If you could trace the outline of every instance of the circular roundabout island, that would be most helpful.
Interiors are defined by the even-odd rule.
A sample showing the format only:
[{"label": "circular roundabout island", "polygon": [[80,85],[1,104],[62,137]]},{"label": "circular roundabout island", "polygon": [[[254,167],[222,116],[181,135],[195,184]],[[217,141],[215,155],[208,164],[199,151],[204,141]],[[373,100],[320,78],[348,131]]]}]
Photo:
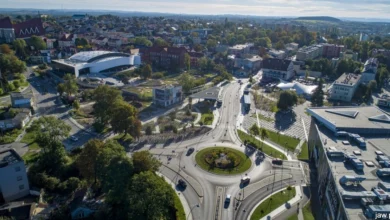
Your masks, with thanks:
[{"label": "circular roundabout island", "polygon": [[238,174],[242,173],[246,171],[250,168],[252,163],[250,158],[243,153],[237,150],[231,148],[225,147],[209,147],[211,148],[206,148],[200,151],[195,155],[195,159],[198,166],[207,171],[211,173],[225,175],[231,175]]}]

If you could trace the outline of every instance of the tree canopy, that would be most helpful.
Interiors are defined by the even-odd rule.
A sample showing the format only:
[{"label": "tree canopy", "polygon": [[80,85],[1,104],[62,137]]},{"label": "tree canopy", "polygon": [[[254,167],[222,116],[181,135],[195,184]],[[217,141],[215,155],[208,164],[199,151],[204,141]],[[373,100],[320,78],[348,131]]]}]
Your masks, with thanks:
[{"label": "tree canopy", "polygon": [[277,107],[282,110],[286,110],[291,107],[298,103],[298,97],[296,93],[293,91],[287,90],[289,91],[283,91],[281,92],[277,103]]},{"label": "tree canopy", "polygon": [[119,90],[114,88],[112,88],[106,85],[102,85],[97,88],[96,88],[94,92],[93,99],[95,100],[95,104],[93,106],[95,115],[98,121],[104,125],[108,124],[113,114],[113,110],[115,110],[111,107],[115,105],[113,104],[119,100],[123,100],[123,99]]}]

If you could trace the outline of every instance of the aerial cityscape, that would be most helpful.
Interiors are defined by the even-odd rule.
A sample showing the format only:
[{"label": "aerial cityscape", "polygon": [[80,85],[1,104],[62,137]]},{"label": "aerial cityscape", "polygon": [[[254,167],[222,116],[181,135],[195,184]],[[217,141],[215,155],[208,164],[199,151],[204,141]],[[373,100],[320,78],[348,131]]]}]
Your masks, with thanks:
[{"label": "aerial cityscape", "polygon": [[185,1],[171,0],[163,2],[154,0],[138,1],[94,1],[4,0],[0,9],[0,220],[83,219],[178,220],[320,220],[390,219],[390,16],[390,2],[383,0],[334,1],[236,0]]}]

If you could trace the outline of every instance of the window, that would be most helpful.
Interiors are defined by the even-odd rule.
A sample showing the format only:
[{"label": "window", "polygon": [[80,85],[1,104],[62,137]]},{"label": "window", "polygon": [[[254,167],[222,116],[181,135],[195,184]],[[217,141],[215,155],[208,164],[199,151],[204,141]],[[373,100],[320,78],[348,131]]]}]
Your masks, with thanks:
[{"label": "window", "polygon": [[23,185],[19,185],[19,189],[22,190],[24,189],[24,185],[22,184]]},{"label": "window", "polygon": [[18,176],[17,179],[17,181],[21,181],[22,180],[22,176]]},{"label": "window", "polygon": [[20,167],[15,167],[15,171],[18,172],[21,170]]}]

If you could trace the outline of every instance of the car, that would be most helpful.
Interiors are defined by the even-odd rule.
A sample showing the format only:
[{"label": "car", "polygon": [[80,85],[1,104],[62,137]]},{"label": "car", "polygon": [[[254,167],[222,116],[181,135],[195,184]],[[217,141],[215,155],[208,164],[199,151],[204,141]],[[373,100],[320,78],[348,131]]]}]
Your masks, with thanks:
[{"label": "car", "polygon": [[248,184],[249,184],[250,180],[250,176],[245,176],[241,178],[241,184],[245,185]]},{"label": "car", "polygon": [[229,194],[227,194],[225,199],[225,203],[229,204],[231,200],[231,195]]},{"label": "car", "polygon": [[71,138],[70,136],[71,140],[75,142],[79,140],[76,136],[71,136]]},{"label": "car", "polygon": [[178,185],[184,189],[188,186],[187,185],[185,181],[181,179],[179,179],[178,184]]},{"label": "car", "polygon": [[273,158],[272,163],[278,165],[282,165],[283,164],[283,160],[279,159],[274,159]]},{"label": "car", "polygon": [[191,155],[194,151],[194,148],[192,147],[188,149],[187,154],[187,155]]}]

